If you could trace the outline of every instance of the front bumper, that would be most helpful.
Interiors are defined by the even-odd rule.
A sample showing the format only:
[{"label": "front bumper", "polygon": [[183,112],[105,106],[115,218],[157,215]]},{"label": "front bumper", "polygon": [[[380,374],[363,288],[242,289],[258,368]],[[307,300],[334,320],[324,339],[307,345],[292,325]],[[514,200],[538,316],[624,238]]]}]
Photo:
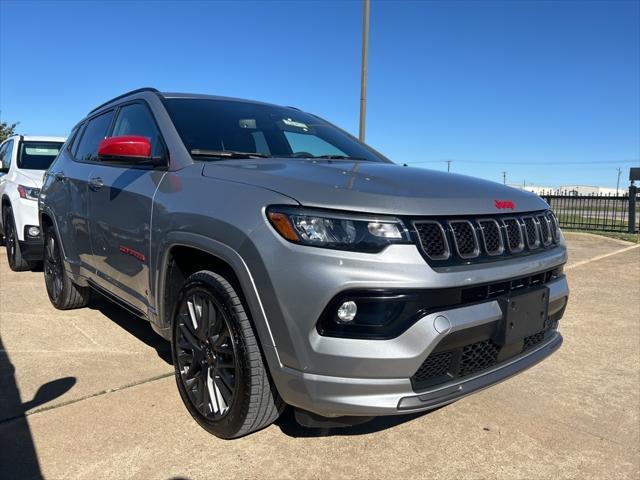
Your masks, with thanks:
[{"label": "front bumper", "polygon": [[42,240],[37,241],[19,241],[20,251],[23,258],[27,261],[33,261],[35,262],[43,260],[44,248]]},{"label": "front bumper", "polygon": [[[423,317],[399,337],[388,340],[365,340],[324,337],[314,334],[311,342],[315,351],[325,357],[336,368],[342,364],[342,370],[352,376],[325,375],[284,367],[272,372],[277,385],[286,402],[297,407],[326,417],[391,415],[432,409],[451,402],[506,379],[532,366],[554,352],[562,344],[562,337],[555,329],[548,333],[544,341],[525,351],[479,372],[415,392],[411,379],[423,362],[444,338],[451,334],[501,320],[502,312],[497,299],[491,301],[435,312]],[[549,315],[561,316],[567,302],[569,291],[565,276],[545,284],[549,289]],[[441,316],[449,319],[449,328],[445,331],[441,327]]]},{"label": "front bumper", "polygon": [[30,236],[28,233],[29,227],[34,225],[24,225],[22,234],[24,239],[18,241],[22,257],[27,261],[34,262],[43,260],[44,250],[44,245],[41,231],[38,236]]}]

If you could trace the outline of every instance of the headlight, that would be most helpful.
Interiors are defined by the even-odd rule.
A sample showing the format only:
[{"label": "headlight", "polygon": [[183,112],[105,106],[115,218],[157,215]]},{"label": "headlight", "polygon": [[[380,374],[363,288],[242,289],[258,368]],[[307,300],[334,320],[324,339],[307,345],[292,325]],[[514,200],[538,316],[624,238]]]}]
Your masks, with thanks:
[{"label": "headlight", "polygon": [[34,200],[38,200],[39,192],[40,194],[40,189],[26,186],[22,185],[18,185],[17,189],[21,198],[26,199]]},{"label": "headlight", "polygon": [[412,243],[408,232],[401,220],[391,217],[351,214],[293,207],[268,207],[267,212],[267,217],[277,232],[284,238],[292,242],[307,245],[329,248],[369,252],[379,252],[389,245],[397,243]]}]

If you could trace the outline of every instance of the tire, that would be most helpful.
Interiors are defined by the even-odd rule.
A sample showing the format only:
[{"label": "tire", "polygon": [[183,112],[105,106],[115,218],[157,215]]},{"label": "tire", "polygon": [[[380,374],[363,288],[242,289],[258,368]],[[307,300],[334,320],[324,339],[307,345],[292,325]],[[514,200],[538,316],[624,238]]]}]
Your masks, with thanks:
[{"label": "tire", "polygon": [[173,317],[172,334],[172,353],[177,386],[185,406],[196,422],[211,434],[224,439],[238,438],[268,426],[278,418],[284,408],[284,404],[271,382],[254,332],[242,301],[233,286],[224,277],[209,271],[199,271],[188,277],[180,291]]},{"label": "tire", "polygon": [[44,261],[43,265],[46,289],[50,300],[54,307],[61,310],[65,310],[79,308],[86,306],[90,300],[91,290],[89,287],[84,287],[74,284],[65,270],[60,248],[58,237],[53,226],[49,226],[45,229],[44,240],[45,244]]},{"label": "tire", "polygon": [[12,207],[8,206],[3,210],[3,222],[5,230],[4,235],[6,242],[6,250],[9,266],[12,271],[16,272],[29,270],[31,266],[29,262],[25,260],[22,256],[17,231],[13,214]]}]

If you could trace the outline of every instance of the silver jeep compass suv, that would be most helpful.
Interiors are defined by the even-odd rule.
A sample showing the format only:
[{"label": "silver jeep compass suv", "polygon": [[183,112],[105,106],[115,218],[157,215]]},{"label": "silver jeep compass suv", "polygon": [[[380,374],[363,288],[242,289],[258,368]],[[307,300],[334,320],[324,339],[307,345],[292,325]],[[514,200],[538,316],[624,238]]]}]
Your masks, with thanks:
[{"label": "silver jeep compass suv", "polygon": [[563,341],[556,328],[568,301],[568,287],[563,271],[567,251],[555,216],[538,196],[474,178],[397,165],[327,121],[297,109],[249,101],[200,95],[163,93],[147,88],[125,94],[95,108],[75,128],[46,176],[39,203],[41,225],[45,238],[45,281],[51,302],[60,310],[85,306],[94,289],[151,323],[155,331],[171,342],[177,387],[189,412],[201,426],[219,437],[234,438],[272,424],[287,403],[295,408],[297,420],[306,425],[353,424],[373,416],[401,414],[433,409],[512,376],[550,355]]}]

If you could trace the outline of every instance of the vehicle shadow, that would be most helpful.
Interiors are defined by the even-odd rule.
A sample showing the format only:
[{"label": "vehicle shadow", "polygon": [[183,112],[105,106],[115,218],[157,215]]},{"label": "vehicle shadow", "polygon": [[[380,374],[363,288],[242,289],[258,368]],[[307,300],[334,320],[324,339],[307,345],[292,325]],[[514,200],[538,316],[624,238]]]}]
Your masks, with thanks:
[{"label": "vehicle shadow", "polygon": [[121,328],[147,345],[155,349],[159,357],[168,364],[172,365],[171,351],[169,343],[153,331],[149,322],[142,319],[131,313],[98,293],[94,292],[87,308],[97,310]]},{"label": "vehicle shadow", "polygon": [[31,400],[23,403],[20,396],[20,392],[15,377],[15,368],[11,362],[0,337],[0,464],[3,478],[42,478],[38,459],[26,414],[27,411],[34,409],[61,396],[72,388],[76,382],[75,377],[63,377],[42,385]]},{"label": "vehicle shadow", "polygon": [[275,423],[285,435],[296,438],[328,437],[329,436],[352,436],[369,434],[374,433],[391,428],[427,415],[437,410],[436,409],[425,412],[420,412],[411,414],[376,417],[365,423],[349,427],[331,428],[311,428],[302,426],[298,424],[294,417],[294,411],[292,407],[286,407],[286,409]]}]

